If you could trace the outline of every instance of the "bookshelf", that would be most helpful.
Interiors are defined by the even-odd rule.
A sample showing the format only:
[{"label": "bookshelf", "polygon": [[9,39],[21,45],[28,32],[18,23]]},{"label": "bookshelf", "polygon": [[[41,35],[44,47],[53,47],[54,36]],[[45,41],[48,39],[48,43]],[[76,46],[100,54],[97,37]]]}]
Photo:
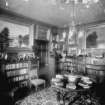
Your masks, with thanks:
[{"label": "bookshelf", "polygon": [[36,29],[35,33],[34,44],[33,48],[36,56],[39,57],[39,63],[40,67],[42,67],[48,64],[48,54],[49,48],[48,50],[50,39],[51,29],[49,27],[41,25],[36,25],[35,29]]},{"label": "bookshelf", "polygon": [[73,73],[77,72],[78,68],[78,66],[77,62],[78,64],[77,59],[75,56],[66,56],[64,61],[60,60],[59,62],[61,74],[62,72],[65,73]]},{"label": "bookshelf", "polygon": [[66,57],[64,64],[64,70],[65,70],[71,73],[75,72],[76,68],[77,70],[77,64],[76,66],[77,59],[74,57]]},{"label": "bookshelf", "polygon": [[2,59],[1,58],[2,62],[2,63],[0,67],[1,71],[0,75],[1,75],[0,81],[2,84],[2,86],[0,86],[0,92],[6,92],[12,95],[9,96],[15,97],[14,96],[15,94],[19,89],[26,88],[28,89],[30,85],[29,82],[29,74],[30,70],[32,70],[36,68],[37,69],[39,68],[38,64],[38,60],[35,58],[35,54],[33,53],[32,49],[26,48],[8,47],[6,50],[7,58],[6,60]]},{"label": "bookshelf", "polygon": [[39,57],[39,63],[40,67],[42,67],[46,65],[47,63],[48,65],[48,54],[49,48],[48,50],[49,42],[45,40],[34,40],[34,46],[35,44],[34,48],[34,52],[35,52],[37,57]]},{"label": "bookshelf", "polygon": [[61,72],[66,73],[78,74],[85,75],[86,73],[86,68],[85,70],[86,66],[86,65],[85,61],[84,56],[66,56],[64,61],[59,60],[61,61],[59,62],[62,67],[61,68]]}]

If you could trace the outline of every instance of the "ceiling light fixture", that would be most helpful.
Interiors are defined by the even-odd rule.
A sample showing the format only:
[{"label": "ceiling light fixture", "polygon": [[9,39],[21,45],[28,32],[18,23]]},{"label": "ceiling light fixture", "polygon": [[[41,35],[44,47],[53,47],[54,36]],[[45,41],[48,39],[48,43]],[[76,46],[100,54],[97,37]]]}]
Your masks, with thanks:
[{"label": "ceiling light fixture", "polygon": [[6,6],[8,6],[8,2],[6,2]]},{"label": "ceiling light fixture", "polygon": [[[82,5],[86,7],[87,8],[91,7],[90,6],[90,5],[98,3],[100,0],[52,0],[54,5],[58,5],[58,6],[63,8],[64,6],[64,10],[66,6],[67,8],[69,5],[72,9],[70,11],[70,18],[71,16],[70,20],[71,18],[69,25],[67,25],[69,29],[68,35],[67,38],[68,36],[68,41],[67,46],[69,46],[69,40],[72,40],[72,38],[75,34],[76,35],[77,30],[76,29],[77,20],[76,17],[76,6],[78,5]],[[69,49],[68,47],[67,49]],[[65,35],[65,32],[64,33]]]},{"label": "ceiling light fixture", "polygon": [[9,5],[7,0],[5,0],[5,4],[7,8],[8,6]]},{"label": "ceiling light fixture", "polygon": [[64,29],[63,35],[63,39],[67,38],[66,37],[66,31]]}]

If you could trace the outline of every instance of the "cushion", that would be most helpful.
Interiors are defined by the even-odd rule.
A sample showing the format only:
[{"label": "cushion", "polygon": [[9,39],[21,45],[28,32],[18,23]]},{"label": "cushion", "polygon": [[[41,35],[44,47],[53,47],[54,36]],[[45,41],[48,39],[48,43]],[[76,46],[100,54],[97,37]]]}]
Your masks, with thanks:
[{"label": "cushion", "polygon": [[30,81],[32,82],[31,83],[36,86],[39,85],[46,83],[45,82],[45,80],[39,79],[35,79]]}]

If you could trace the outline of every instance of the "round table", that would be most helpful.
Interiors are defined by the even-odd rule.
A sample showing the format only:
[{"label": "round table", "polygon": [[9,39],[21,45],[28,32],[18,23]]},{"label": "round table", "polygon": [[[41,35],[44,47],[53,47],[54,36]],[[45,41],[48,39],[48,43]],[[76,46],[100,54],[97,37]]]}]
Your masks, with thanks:
[{"label": "round table", "polygon": [[65,105],[67,102],[69,105],[73,105],[71,104],[73,103],[80,98],[82,98],[80,97],[84,95],[86,97],[88,93],[90,98],[91,97],[91,93],[90,89],[79,88],[75,89],[70,89],[57,86],[52,86],[53,90],[56,92],[57,96],[57,100],[60,104],[61,105]]}]

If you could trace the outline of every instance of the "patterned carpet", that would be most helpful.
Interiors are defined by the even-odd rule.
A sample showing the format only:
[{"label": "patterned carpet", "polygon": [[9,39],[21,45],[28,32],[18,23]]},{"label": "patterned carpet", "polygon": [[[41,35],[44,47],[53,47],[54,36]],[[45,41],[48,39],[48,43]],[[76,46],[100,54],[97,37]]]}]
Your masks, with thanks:
[{"label": "patterned carpet", "polygon": [[[34,93],[28,96],[24,99],[21,101],[19,101],[15,104],[18,105],[59,105],[59,103],[58,103],[56,98],[57,96],[56,95],[56,91],[55,93],[51,87],[49,88],[47,88],[36,93]],[[72,105],[101,105],[97,99],[92,97],[90,101],[90,99],[87,98],[89,97],[81,96],[81,98],[73,103],[72,104]],[[74,94],[72,94],[69,96],[73,97],[77,94],[72,95]],[[71,105],[71,104],[67,104],[67,105]]]},{"label": "patterned carpet", "polygon": [[49,88],[42,90],[36,93],[34,93],[30,95],[23,100],[20,101],[15,104],[18,105],[58,105],[56,98],[56,94],[53,92],[52,88]]}]

